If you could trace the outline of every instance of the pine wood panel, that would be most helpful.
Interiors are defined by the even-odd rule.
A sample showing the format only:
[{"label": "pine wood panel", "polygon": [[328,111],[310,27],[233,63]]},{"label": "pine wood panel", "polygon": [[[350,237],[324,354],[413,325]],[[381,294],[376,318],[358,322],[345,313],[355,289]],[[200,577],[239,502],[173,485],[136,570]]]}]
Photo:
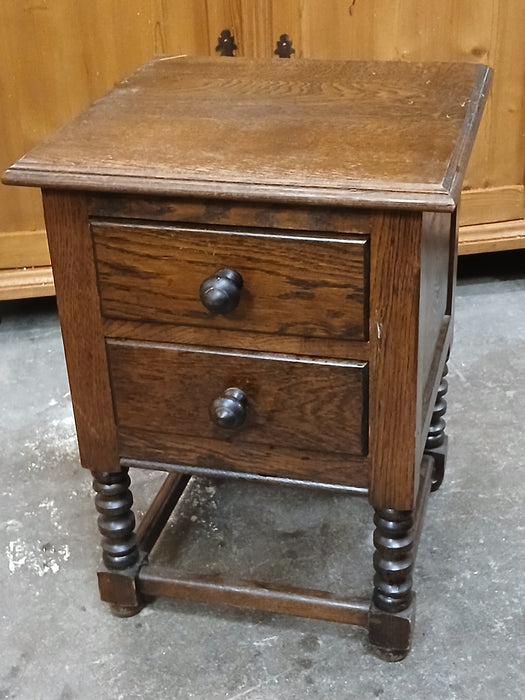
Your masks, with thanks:
[{"label": "pine wood panel", "polygon": [[207,0],[207,14],[202,18],[208,27],[209,37],[209,54],[214,56],[217,43],[217,38],[223,29],[228,29],[233,33],[237,47],[236,56],[257,57],[270,57],[274,49],[272,19],[274,3],[270,0],[220,0]]},{"label": "pine wood panel", "polygon": [[524,203],[524,187],[517,185],[504,187],[494,187],[485,189],[462,191],[460,219],[462,226],[466,227],[476,225],[481,221],[487,224],[519,219],[523,217]]},{"label": "pine wood panel", "polygon": [[[50,266],[46,267],[26,268],[4,270],[0,275],[0,300],[4,300],[39,297],[44,296],[53,296],[55,292],[52,270]],[[45,234],[42,235],[45,241]]]},{"label": "pine wood panel", "polygon": [[41,230],[37,231],[24,231],[16,233],[0,233],[0,259],[4,268],[11,269],[30,267],[37,267],[49,265],[49,254],[45,231]]},{"label": "pine wood panel", "polygon": [[485,252],[493,252],[525,248],[525,221],[521,219],[516,221],[507,221],[499,223],[465,226],[460,230],[459,253],[463,255]]},{"label": "pine wood panel", "polygon": [[[430,0],[254,0],[184,0],[174,3],[158,0],[22,0],[0,2],[0,170],[4,169],[21,155],[146,60],[158,53],[214,55],[220,30],[231,28],[239,48],[238,55],[271,57],[280,33],[289,33],[296,51],[295,57],[467,61],[483,61],[495,68],[495,77],[465,181],[465,190],[470,191],[459,223],[469,226],[460,239],[460,251],[513,247],[514,236],[504,233],[525,229],[523,214],[523,177],[525,158],[524,106],[525,102],[525,44],[521,38],[525,20],[525,3],[520,0],[442,0],[439,4]],[[39,192],[0,186],[0,232],[38,231],[44,228]],[[502,201],[497,199],[503,188],[508,188]],[[0,258],[0,270],[8,265]],[[511,221],[508,226],[494,224]],[[479,233],[480,247],[475,242]]]}]

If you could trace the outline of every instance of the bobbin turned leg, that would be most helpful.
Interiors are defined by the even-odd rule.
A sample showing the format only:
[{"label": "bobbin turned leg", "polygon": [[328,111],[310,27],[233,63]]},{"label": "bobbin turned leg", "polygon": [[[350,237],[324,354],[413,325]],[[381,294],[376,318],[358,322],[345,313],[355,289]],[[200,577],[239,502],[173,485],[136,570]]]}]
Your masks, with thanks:
[{"label": "bobbin turned leg", "polygon": [[130,481],[127,468],[119,472],[93,472],[93,487],[96,492],[95,505],[99,514],[98,527],[102,537],[102,555],[106,570],[98,573],[101,598],[110,604],[111,611],[117,616],[126,617],[134,615],[140,611],[141,605],[135,586],[135,582],[139,561],[139,550],[134,532],[135,524],[135,517],[132,510],[133,498],[129,489]]},{"label": "bobbin turned leg", "polygon": [[415,595],[412,591],[412,575],[414,551],[414,524],[412,511],[400,511],[393,509],[377,509],[374,518],[375,525],[374,540],[375,549],[374,558],[374,589],[369,620],[369,639],[383,658],[392,661],[400,660],[405,657],[410,648],[411,635],[415,612]]},{"label": "bobbin turned leg", "polygon": [[446,423],[444,417],[447,407],[447,403],[445,399],[448,389],[448,383],[446,379],[448,372],[447,364],[445,364],[441,381],[438,390],[434,409],[425,446],[425,453],[431,455],[434,459],[434,466],[432,476],[432,491],[437,491],[441,485],[444,478],[447,449],[447,437],[445,433]]}]

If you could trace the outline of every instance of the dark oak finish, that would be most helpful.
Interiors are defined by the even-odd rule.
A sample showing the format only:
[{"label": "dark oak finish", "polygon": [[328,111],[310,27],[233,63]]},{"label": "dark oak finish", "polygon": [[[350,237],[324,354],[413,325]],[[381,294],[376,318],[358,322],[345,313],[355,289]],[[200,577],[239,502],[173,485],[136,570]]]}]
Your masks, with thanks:
[{"label": "dark oak finish", "polygon": [[140,551],[149,554],[156,542],[167,522],[173,510],[181,498],[190,479],[190,475],[177,473],[169,473],[147,512],[141,520],[136,532],[136,535]]},{"label": "dark oak finish", "polygon": [[94,474],[94,484],[98,501],[105,500],[101,507],[97,504],[103,520],[102,531],[104,535],[103,548],[105,548],[107,523],[115,519],[108,511],[115,510],[120,504],[127,517],[125,532],[121,528],[114,532],[114,528],[110,529],[110,535],[114,540],[116,536],[121,540],[120,546],[127,549],[126,561],[118,560],[114,567],[113,547],[104,558],[105,569],[98,572],[99,589],[102,600],[109,603],[112,613],[120,617],[129,617],[139,613],[144,603],[144,598],[138,589],[138,576],[141,569],[183,493],[190,479],[188,475],[176,473],[169,473],[163,484],[140,523],[135,536],[132,530],[134,526],[134,517],[130,510],[132,505],[129,484],[128,469],[124,468],[120,474]]},{"label": "dark oak finish", "polygon": [[425,455],[422,460],[418,478],[419,487],[414,511],[401,512],[390,509],[383,511],[376,511],[375,519],[377,527],[374,536],[376,549],[374,555],[375,583],[369,614],[369,640],[384,660],[395,661],[403,659],[410,649],[415,613],[415,602],[416,596],[412,589],[412,573],[419,543],[429,496],[434,465],[432,456]]},{"label": "dark oak finish", "polygon": [[[212,478],[239,479],[264,484],[269,484],[281,486],[313,489],[364,497],[368,497],[368,488],[358,485],[360,481],[360,473],[366,473],[366,469],[362,463],[357,462],[356,467],[350,459],[343,477],[349,476],[349,471],[354,467],[358,470],[351,479],[352,485],[344,484],[339,481],[330,482],[325,477],[323,481],[318,480],[295,478],[290,478],[258,473],[255,470],[251,472],[241,472],[222,469],[215,467],[209,468],[186,464],[182,467],[185,474]],[[138,460],[127,458],[121,458],[121,467],[138,468],[171,473],[179,473],[181,465],[176,466],[172,463],[158,461]],[[330,468],[332,462],[323,462],[322,455],[318,455],[320,463],[318,471],[319,479],[323,478]],[[325,465],[327,470],[322,470]]]},{"label": "dark oak finish", "polygon": [[457,204],[464,171],[490,79],[490,68],[474,64],[323,61],[314,60],[272,61],[240,58],[230,61],[176,57],[155,58],[117,86],[107,98],[98,101],[52,139],[34,149],[7,172],[4,182],[106,191],[236,198],[264,201],[412,208],[453,211]]},{"label": "dark oak finish", "polygon": [[397,613],[408,608],[412,601],[413,535],[413,516],[412,511],[398,511],[394,509],[376,509],[374,520],[376,527],[374,534],[374,544],[375,548],[374,561],[375,572],[373,602],[376,607],[387,612]]},{"label": "dark oak finish", "polygon": [[230,582],[216,576],[195,576],[189,577],[173,576],[172,572],[152,566],[142,571],[140,575],[138,585],[142,593],[151,596],[167,596],[255,609],[363,626],[367,628],[368,622],[369,604],[367,600],[355,598],[343,598],[332,595],[328,592],[290,587],[277,587],[261,582]]},{"label": "dark oak finish", "polygon": [[74,414],[81,461],[84,467],[92,471],[119,471],[117,441],[99,301],[92,244],[87,218],[86,199],[81,193],[67,193],[44,190],[43,198],[50,253],[53,261],[53,271]]},{"label": "dark oak finish", "polygon": [[129,489],[130,481],[126,468],[120,472],[112,473],[94,472],[93,487],[97,494],[95,501],[96,508],[99,514],[98,523],[99,530],[103,537],[102,541],[103,559],[104,563],[108,569],[113,570],[127,569],[136,564],[139,558],[138,549],[134,533],[135,523],[135,517],[132,510],[133,498]]},{"label": "dark oak finish", "polygon": [[[259,472],[292,478],[338,480],[347,484],[354,475],[347,465],[349,455],[365,456],[367,452],[367,366],[363,363],[336,361],[313,361],[273,355],[246,354],[191,347],[108,341],[107,349],[122,456],[148,460],[157,445],[165,450],[158,455],[159,461],[251,471],[256,463]],[[229,387],[239,387],[246,395],[246,416],[242,426],[235,433],[219,428],[209,414],[211,404]],[[366,471],[358,485],[366,485]],[[319,469],[319,462],[324,466],[325,473]]]},{"label": "dark oak finish", "polygon": [[417,454],[414,436],[417,432],[417,391],[418,333],[420,270],[418,257],[412,253],[421,247],[421,213],[387,213],[371,247],[370,333],[371,341],[370,374],[370,476],[371,502],[377,508],[394,508],[398,510],[412,510],[417,490],[418,465],[422,456]]},{"label": "dark oak finish", "polygon": [[436,400],[425,445],[425,454],[432,455],[434,462],[434,466],[432,482],[432,491],[438,490],[442,483],[444,478],[447,449],[447,437],[445,432],[446,422],[444,418],[447,408],[447,403],[445,397],[448,391],[448,383],[446,379],[448,372],[448,366],[445,364],[436,397]]},{"label": "dark oak finish", "polygon": [[269,352],[318,358],[323,357],[344,360],[351,358],[361,362],[367,362],[370,356],[370,345],[361,341],[353,341],[287,336],[257,332],[244,332],[240,330],[227,330],[196,326],[161,324],[152,322],[128,321],[117,319],[103,319],[104,334],[109,338],[134,340],[147,342],[216,347],[233,350]]},{"label": "dark oak finish", "polygon": [[[98,223],[92,225],[103,316],[114,318],[191,325],[206,328],[260,332],[289,336],[328,338],[364,339],[366,334],[365,297],[368,279],[367,239],[336,238],[305,233],[275,235],[272,231],[193,230],[167,226],[157,227],[120,224]],[[199,293],[202,284],[217,272],[218,267],[232,269],[243,278],[237,306],[224,315],[211,313],[204,307]]]},{"label": "dark oak finish", "polygon": [[263,203],[231,199],[198,199],[182,196],[177,198],[162,196],[127,195],[124,193],[103,192],[88,195],[88,210],[91,218],[104,221],[110,219],[141,220],[182,224],[201,224],[226,227],[234,231],[241,229],[253,228],[291,232],[301,231],[325,233],[369,234],[376,222],[377,214],[375,210],[355,209],[339,206],[330,206],[329,202],[314,207],[300,204],[291,205],[274,202],[269,206]]},{"label": "dark oak finish", "polygon": [[[409,650],[415,612],[412,579],[428,495],[443,479],[446,450],[444,426],[446,360],[452,343],[458,195],[490,81],[490,70],[480,65],[201,59],[162,56],[150,62],[8,170],[4,181],[42,187],[82,465],[93,470],[105,567],[99,573],[100,595],[119,616],[135,614],[148,596],[165,595],[351,623],[367,627],[371,644],[390,660],[402,658]],[[235,582],[199,575],[182,577],[147,563],[150,552],[193,474],[236,478],[367,495],[375,514],[374,588],[371,602],[292,587],[278,590],[271,582]],[[169,474],[135,534],[128,467],[165,471]],[[226,56],[235,50],[232,34],[223,31],[217,48]],[[291,41],[283,34],[281,44],[291,55]]]},{"label": "dark oak finish", "polygon": [[122,426],[119,430],[119,443],[122,456],[121,465],[160,469],[163,463],[175,465],[175,469],[189,473],[208,476],[225,476],[243,478],[252,472],[261,477],[275,477],[288,480],[293,485],[294,481],[331,486],[342,485],[368,491],[369,479],[368,458],[331,452],[300,450],[293,444],[272,449],[272,443],[254,445],[245,440],[238,446],[235,439],[217,439],[190,435],[184,436],[184,441],[167,431],[157,432],[151,430]]}]

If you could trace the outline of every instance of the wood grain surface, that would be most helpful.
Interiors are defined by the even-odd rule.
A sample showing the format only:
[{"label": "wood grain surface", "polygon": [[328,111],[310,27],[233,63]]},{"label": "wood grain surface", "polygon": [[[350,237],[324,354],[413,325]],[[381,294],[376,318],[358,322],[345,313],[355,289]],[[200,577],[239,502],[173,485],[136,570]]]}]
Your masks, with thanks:
[{"label": "wood grain surface", "polygon": [[93,219],[105,221],[109,219],[118,219],[155,221],[181,225],[185,223],[226,226],[234,229],[248,227],[297,231],[324,232],[355,234],[369,234],[374,221],[373,212],[361,209],[324,205],[316,207],[274,203],[270,206],[258,202],[240,201],[233,199],[197,199],[189,197],[148,197],[138,194],[131,195],[111,193],[94,193],[88,199],[89,216]]},{"label": "wood grain surface", "polygon": [[422,216],[417,213],[395,213],[384,215],[371,244],[371,278],[370,323],[371,352],[370,367],[370,499],[375,508],[394,508],[398,510],[412,510],[417,491],[417,477],[419,462],[416,453],[416,437],[420,428],[418,421],[417,383],[420,276],[419,252],[421,248]]},{"label": "wood grain surface", "polygon": [[107,472],[119,470],[117,441],[102,324],[99,303],[92,244],[89,232],[86,199],[81,193],[64,193],[53,191],[44,191],[44,204],[50,251],[53,266],[59,313],[81,461],[83,467],[93,471]]},{"label": "wood grain surface", "polygon": [[[366,239],[273,231],[241,229],[237,231],[215,229],[183,228],[167,225],[156,227],[143,225],[98,223],[92,225],[103,316],[110,318],[191,325],[201,328],[254,332],[309,338],[365,339],[367,332],[368,260]],[[239,306],[227,315],[212,315],[203,305],[199,297],[200,284],[223,268],[233,268],[243,277]]]},{"label": "wood grain surface", "polygon": [[138,578],[137,587],[144,595],[155,597],[166,596],[216,604],[227,604],[232,606],[325,620],[368,627],[369,602],[363,598],[342,597],[336,596],[326,591],[314,590],[250,580],[233,581],[216,574],[186,575],[174,575],[170,569],[154,565],[142,568]]},{"label": "wood grain surface", "polygon": [[[333,460],[335,470],[340,470],[345,457],[367,455],[367,363],[334,361],[315,361],[283,356],[221,351],[210,349],[108,340],[107,347],[117,420],[120,434],[154,434],[170,458],[162,460],[209,467],[234,468],[261,471],[291,477],[317,479],[319,475],[318,458],[323,453],[322,463]],[[245,425],[233,432],[216,427],[209,413],[212,402],[231,386],[241,388],[249,398]],[[127,453],[121,446],[122,457],[150,459],[147,436],[142,452]],[[188,450],[194,450],[191,461],[187,461]],[[303,462],[298,474],[293,464]],[[286,456],[295,453],[295,459],[288,461]]]},{"label": "wood grain surface", "polygon": [[332,203],[416,206],[449,211],[455,207],[464,170],[488,87],[489,69],[472,64],[426,64],[318,61],[250,60],[222,61],[168,57],[149,62],[45,143],[36,147],[5,174],[5,182],[13,183],[121,191],[244,197],[289,201],[318,201],[321,196]]}]

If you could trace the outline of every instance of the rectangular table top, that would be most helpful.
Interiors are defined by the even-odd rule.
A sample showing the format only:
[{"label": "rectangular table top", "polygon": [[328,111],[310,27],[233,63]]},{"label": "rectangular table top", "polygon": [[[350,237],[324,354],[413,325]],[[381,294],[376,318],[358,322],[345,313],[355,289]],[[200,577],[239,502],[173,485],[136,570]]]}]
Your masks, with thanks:
[{"label": "rectangular table top", "polygon": [[156,57],[11,167],[4,175],[5,183],[57,188],[246,199],[365,206],[409,207],[437,211],[455,209],[464,172],[490,81],[490,68],[476,64],[335,61],[296,59],[191,58],[184,57]]}]

